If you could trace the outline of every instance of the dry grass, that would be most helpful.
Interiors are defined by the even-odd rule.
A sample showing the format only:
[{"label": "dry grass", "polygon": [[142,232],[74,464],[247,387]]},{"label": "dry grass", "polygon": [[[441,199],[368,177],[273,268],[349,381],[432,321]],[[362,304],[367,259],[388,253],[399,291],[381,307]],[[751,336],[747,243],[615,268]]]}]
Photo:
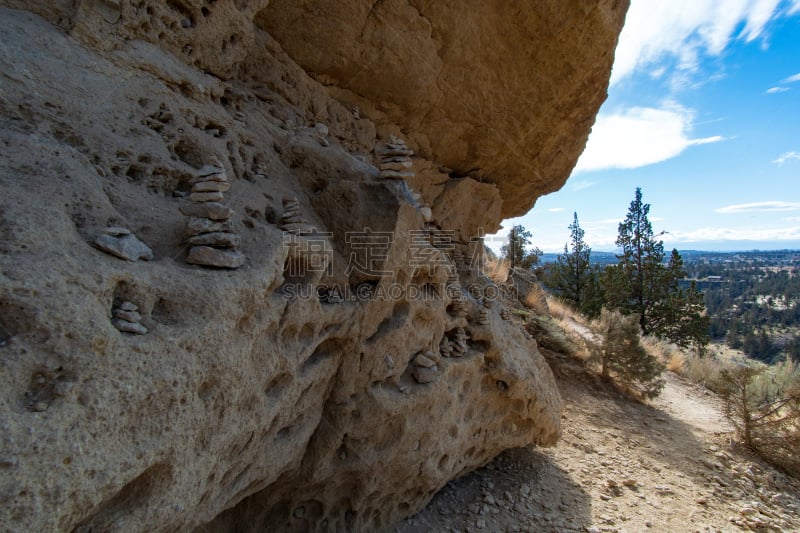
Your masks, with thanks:
[{"label": "dry grass", "polygon": [[679,375],[684,375],[687,363],[687,356],[683,353],[679,347],[664,340],[653,336],[644,336],[641,341],[642,346],[652,355],[665,365],[667,370]]},{"label": "dry grass", "polygon": [[533,285],[526,297],[524,303],[527,307],[534,310],[537,314],[544,315],[548,314],[548,311],[553,317],[553,310],[549,307],[549,303],[544,289],[537,285]]},{"label": "dry grass", "polygon": [[566,302],[559,298],[551,296],[548,296],[547,301],[551,316],[561,321],[568,319],[576,320],[576,317],[581,316],[579,322],[583,323],[585,320],[581,315]]},{"label": "dry grass", "polygon": [[679,351],[672,354],[666,363],[667,370],[675,374],[683,376],[685,372],[685,368],[687,363],[686,358],[682,352]]},{"label": "dry grass", "polygon": [[510,266],[507,260],[500,258],[489,256],[487,255],[485,265],[485,274],[494,282],[498,284],[506,283],[510,272]]}]

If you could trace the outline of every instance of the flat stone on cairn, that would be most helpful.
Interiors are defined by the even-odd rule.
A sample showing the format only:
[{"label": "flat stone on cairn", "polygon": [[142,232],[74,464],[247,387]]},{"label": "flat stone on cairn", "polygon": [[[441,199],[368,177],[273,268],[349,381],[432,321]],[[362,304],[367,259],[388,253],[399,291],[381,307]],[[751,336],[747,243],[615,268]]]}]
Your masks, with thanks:
[{"label": "flat stone on cairn", "polygon": [[148,246],[137,238],[129,229],[120,227],[107,227],[102,232],[95,240],[95,244],[99,249],[116,257],[134,262],[140,259],[149,261],[153,259],[153,252]]},{"label": "flat stone on cairn", "polygon": [[234,269],[243,266],[246,256],[237,250],[241,240],[239,235],[233,233],[230,220],[235,211],[223,203],[224,194],[230,187],[223,165],[216,160],[214,163],[203,167],[192,181],[191,204],[182,206],[180,210],[188,219],[185,233],[190,249],[185,262],[205,266]]},{"label": "flat stone on cairn", "polygon": [[376,147],[375,152],[379,159],[379,163],[380,177],[386,179],[405,179],[414,177],[415,173],[410,170],[413,165],[411,158],[414,152],[406,146],[405,142],[392,135],[389,139],[382,144]]},{"label": "flat stone on cairn", "polygon": [[142,335],[146,334],[148,331],[146,327],[140,324],[141,316],[138,312],[137,306],[130,302],[125,301],[112,310],[112,324],[120,331],[127,333]]},{"label": "flat stone on cairn", "polygon": [[300,202],[295,198],[284,198],[282,202],[284,211],[280,220],[280,228],[289,233],[300,235],[311,233],[314,229],[303,216],[300,210]]}]

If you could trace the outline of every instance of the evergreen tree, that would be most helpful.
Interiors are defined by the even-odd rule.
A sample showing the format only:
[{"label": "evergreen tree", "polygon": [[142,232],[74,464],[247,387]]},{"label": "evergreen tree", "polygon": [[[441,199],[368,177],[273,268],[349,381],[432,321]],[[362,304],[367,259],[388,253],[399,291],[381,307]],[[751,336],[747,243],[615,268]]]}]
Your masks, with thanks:
[{"label": "evergreen tree", "polygon": [[604,308],[601,313],[599,322],[593,328],[599,341],[590,342],[592,353],[590,359],[599,365],[602,378],[611,379],[647,398],[653,398],[659,394],[665,383],[660,377],[664,367],[658,360],[641,346],[638,321],[636,315],[624,316],[617,310],[610,311]]},{"label": "evergreen tree", "polygon": [[611,272],[606,282],[610,285],[606,291],[611,304],[626,314],[635,314],[639,316],[639,324],[644,334],[652,333],[652,310],[662,295],[661,284],[664,257],[663,242],[657,239],[648,217],[650,205],[643,203],[641,189],[637,187],[634,199],[631,203],[625,220],[619,224],[616,244],[622,252],[618,257],[618,264],[610,268]]},{"label": "evergreen tree", "polygon": [[697,290],[694,284],[686,289],[680,289],[680,280],[686,276],[682,259],[677,250],[673,250],[666,266],[663,243],[654,232],[648,218],[650,205],[643,203],[641,189],[637,188],[626,218],[619,226],[619,233],[616,243],[621,249],[617,265],[607,268],[602,280],[607,300],[611,307],[619,309],[625,314],[637,314],[642,332],[666,338],[682,346],[693,344],[701,350],[709,341],[709,325],[702,293]]},{"label": "evergreen tree", "polygon": [[597,300],[597,282],[591,278],[597,273],[591,269],[590,262],[591,249],[584,240],[585,231],[579,225],[577,213],[574,213],[573,223],[569,225],[570,233],[570,243],[564,245],[564,253],[559,256],[556,262],[551,268],[547,282],[549,286],[557,291],[564,299],[573,304],[576,309],[589,316],[599,314],[599,308],[592,314],[592,300]]},{"label": "evergreen tree", "polygon": [[510,230],[507,244],[502,246],[501,251],[502,256],[508,261],[512,270],[517,267],[521,267],[525,269],[529,269],[538,262],[538,259],[542,254],[541,250],[536,247],[529,249],[531,242],[532,234],[521,225],[515,225]]}]

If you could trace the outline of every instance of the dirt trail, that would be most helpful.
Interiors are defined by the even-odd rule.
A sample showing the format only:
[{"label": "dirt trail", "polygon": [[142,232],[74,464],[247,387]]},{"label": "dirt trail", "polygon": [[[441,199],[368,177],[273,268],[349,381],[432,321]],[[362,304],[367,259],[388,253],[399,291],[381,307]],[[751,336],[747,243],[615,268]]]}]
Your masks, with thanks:
[{"label": "dirt trail", "polygon": [[663,395],[649,405],[630,401],[585,370],[580,362],[557,354],[548,354],[566,404],[561,442],[553,449],[522,449],[505,452],[487,466],[447,485],[422,512],[393,527],[391,531],[406,533],[425,531],[521,531],[530,532],[667,531],[800,531],[800,483],[772,469],[756,459],[729,448],[732,430],[720,411],[720,401],[710,392],[669,373]]}]

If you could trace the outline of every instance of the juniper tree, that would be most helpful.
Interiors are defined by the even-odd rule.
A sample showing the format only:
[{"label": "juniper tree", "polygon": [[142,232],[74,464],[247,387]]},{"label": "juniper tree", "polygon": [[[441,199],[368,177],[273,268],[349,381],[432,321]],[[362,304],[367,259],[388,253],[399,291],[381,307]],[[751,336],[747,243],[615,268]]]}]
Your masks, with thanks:
[{"label": "juniper tree", "polygon": [[591,354],[590,359],[599,365],[602,377],[616,382],[646,398],[653,398],[659,394],[665,383],[661,377],[664,367],[655,357],[647,352],[640,344],[640,332],[637,317],[633,315],[624,316],[617,310],[609,310],[604,308],[601,313],[599,322],[594,325],[595,340],[590,342]]},{"label": "juniper tree", "polygon": [[682,290],[680,282],[686,275],[680,255],[674,248],[666,265],[663,243],[654,232],[648,217],[651,205],[643,203],[641,189],[637,188],[625,219],[619,226],[619,233],[616,243],[621,249],[617,265],[607,268],[603,276],[603,284],[609,306],[620,310],[625,314],[636,314],[639,318],[639,324],[643,334],[652,334],[665,338],[682,346],[695,345],[700,351],[709,341],[708,331],[709,327],[702,295],[693,284]]},{"label": "juniper tree", "polygon": [[512,270],[517,267],[528,269],[537,262],[539,257],[543,253],[536,247],[529,249],[531,242],[532,234],[521,225],[515,225],[510,230],[507,244],[502,246],[501,251],[502,256],[508,261]]},{"label": "juniper tree", "polygon": [[582,313],[589,316],[596,316],[599,312],[599,306],[595,305],[598,299],[597,271],[591,268],[590,261],[591,249],[586,243],[584,239],[585,232],[580,226],[577,213],[573,213],[573,223],[568,226],[570,230],[570,243],[565,243],[563,254],[559,255],[556,262],[550,269],[547,284]]}]

